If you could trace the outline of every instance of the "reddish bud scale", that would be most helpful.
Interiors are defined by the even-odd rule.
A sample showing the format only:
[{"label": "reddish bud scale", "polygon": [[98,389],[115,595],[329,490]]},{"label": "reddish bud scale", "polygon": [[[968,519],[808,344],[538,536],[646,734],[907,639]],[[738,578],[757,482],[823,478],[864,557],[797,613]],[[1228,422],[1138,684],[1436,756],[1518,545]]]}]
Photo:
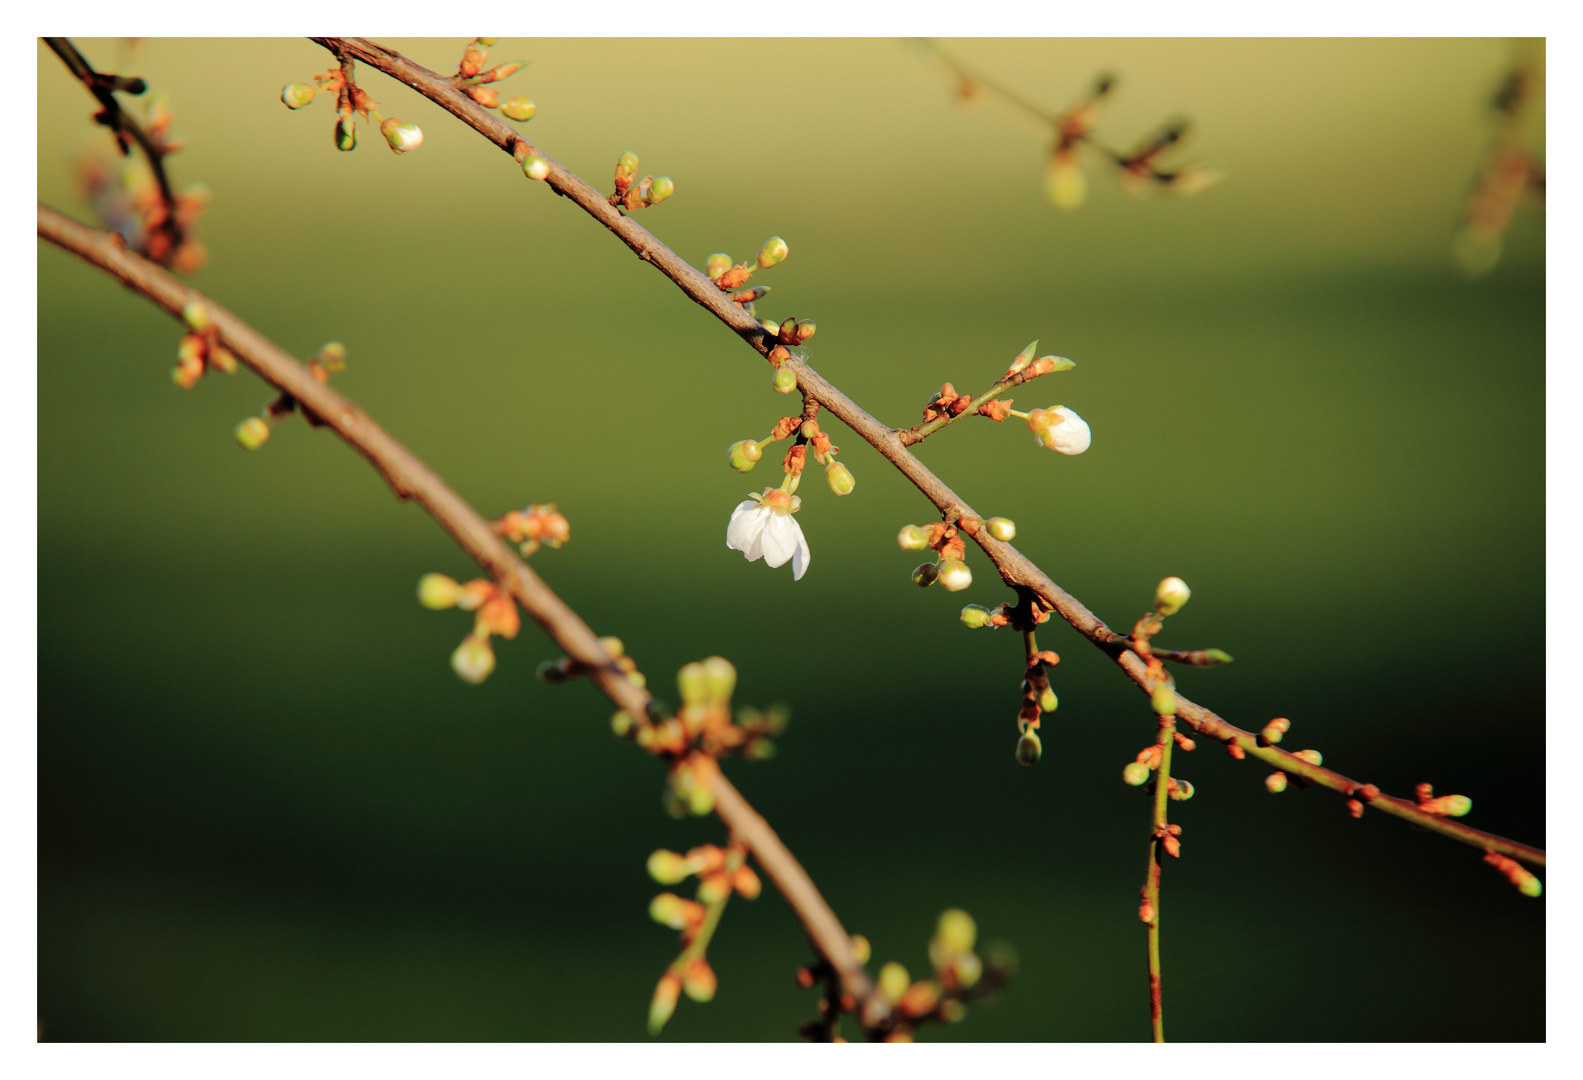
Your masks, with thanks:
[{"label": "reddish bud scale", "polygon": [[1155,910],[1152,904],[1146,901],[1139,906],[1138,913],[1141,922],[1152,926],[1155,919]]},{"label": "reddish bud scale", "polygon": [[1241,760],[1245,759],[1246,754],[1243,748],[1235,742],[1228,742],[1226,745],[1228,755],[1234,760]]},{"label": "reddish bud scale", "polygon": [[1005,401],[993,400],[979,405],[976,411],[980,414],[998,423],[1005,421],[1010,414],[1011,404]]},{"label": "reddish bud scale", "polygon": [[790,359],[791,354],[784,346],[776,344],[767,354],[767,358],[774,368],[778,369],[785,360]]},{"label": "reddish bud scale", "polygon": [[1173,736],[1177,746],[1184,751],[1193,751],[1196,747],[1196,743],[1180,731],[1175,731]]},{"label": "reddish bud scale", "polygon": [[967,515],[958,520],[958,527],[970,536],[976,536],[983,525],[982,519],[975,516]]},{"label": "reddish bud scale", "polygon": [[475,629],[480,633],[491,633],[510,640],[515,637],[520,627],[520,618],[515,601],[510,595],[498,593],[480,607],[475,623]]},{"label": "reddish bud scale", "polygon": [[1433,786],[1429,783],[1421,783],[1415,786],[1416,801],[1421,805],[1426,803],[1433,799]]},{"label": "reddish bud scale", "polygon": [[1364,810],[1364,804],[1360,801],[1356,799],[1349,799],[1346,804],[1349,814],[1356,819],[1362,817]]},{"label": "reddish bud scale", "polygon": [[939,1001],[938,992],[931,983],[921,980],[912,984],[897,1004],[898,1012],[911,1017],[918,1017],[933,1011]]},{"label": "reddish bud scale", "polygon": [[806,445],[798,444],[789,449],[783,460],[783,470],[795,477],[799,476],[803,470],[806,456]]},{"label": "reddish bud scale", "polygon": [[717,285],[723,290],[727,291],[737,289],[746,283],[751,277],[754,270],[746,265],[739,265],[726,270],[716,281]]},{"label": "reddish bud scale", "polygon": [[492,87],[484,86],[473,86],[468,89],[469,96],[481,106],[491,109],[497,108],[499,104],[498,92]]},{"label": "reddish bud scale", "polygon": [[1174,835],[1168,835],[1162,839],[1163,847],[1167,854],[1174,858],[1179,858],[1181,848],[1180,841]]},{"label": "reddish bud scale", "polygon": [[777,422],[770,435],[771,441],[777,441],[786,438],[793,432],[799,429],[803,421],[801,417],[782,417]]}]

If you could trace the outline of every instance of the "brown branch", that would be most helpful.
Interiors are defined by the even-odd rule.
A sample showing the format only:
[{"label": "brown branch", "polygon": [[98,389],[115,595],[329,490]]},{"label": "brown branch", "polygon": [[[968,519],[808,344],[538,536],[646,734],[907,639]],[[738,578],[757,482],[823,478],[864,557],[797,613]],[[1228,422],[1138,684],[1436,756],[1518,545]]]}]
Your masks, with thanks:
[{"label": "brown branch", "polygon": [[[570,198],[681,289],[763,355],[774,346],[759,323],[705,275],[680,258],[649,231],[611,206],[605,196],[549,157],[439,75],[378,44],[364,39],[314,38],[338,57],[351,56],[397,79],[443,107],[510,154],[533,152],[549,161],[548,185],[557,193]],[[1230,724],[1211,711],[1178,695],[1178,716],[1200,734],[1238,745],[1246,752],[1286,772],[1361,801],[1418,826],[1481,849],[1545,866],[1545,851],[1421,811],[1414,802],[1380,794],[1377,789],[1258,742],[1254,735]],[[904,433],[880,423],[806,364],[794,357],[782,363],[793,371],[804,395],[819,403],[871,445],[916,486],[949,520],[978,515],[905,447]],[[1082,603],[1055,584],[1042,570],[1011,546],[980,530],[973,536],[1010,588],[1033,591],[1084,637],[1108,654],[1146,695],[1151,692],[1143,661],[1130,647],[1130,639],[1111,630]]]},{"label": "brown branch", "polygon": [[[315,380],[304,365],[229,311],[153,263],[127,250],[122,237],[87,227],[49,207],[38,204],[38,235],[115,277],[178,319],[188,303],[203,303],[225,346],[271,385],[292,398],[371,462],[401,499],[411,499],[425,509],[489,575],[507,589],[558,646],[583,666],[609,700],[635,717],[647,717],[650,695],[632,684],[599,643],[595,634],[492,529],[492,525],[436,474],[342,394]],[[840,975],[842,986],[860,1004],[863,1025],[871,1030],[885,1024],[890,1012],[853,950],[851,939],[802,867],[772,829],[723,775],[714,782],[715,810],[730,832],[752,850],[761,868],[785,898],[819,952]]]}]

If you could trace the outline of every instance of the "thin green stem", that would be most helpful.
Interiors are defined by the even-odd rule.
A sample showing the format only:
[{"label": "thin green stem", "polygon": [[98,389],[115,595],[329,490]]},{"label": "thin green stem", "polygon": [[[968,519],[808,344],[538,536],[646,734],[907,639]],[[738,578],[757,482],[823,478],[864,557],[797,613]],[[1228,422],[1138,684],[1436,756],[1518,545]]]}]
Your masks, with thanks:
[{"label": "thin green stem", "polygon": [[1174,716],[1161,716],[1159,743],[1161,750],[1161,760],[1155,775],[1148,868],[1144,896],[1153,913],[1147,925],[1147,942],[1150,1004],[1153,1042],[1164,1042],[1160,942],[1160,894],[1161,868],[1168,825],[1167,812],[1172,754],[1176,727]]}]

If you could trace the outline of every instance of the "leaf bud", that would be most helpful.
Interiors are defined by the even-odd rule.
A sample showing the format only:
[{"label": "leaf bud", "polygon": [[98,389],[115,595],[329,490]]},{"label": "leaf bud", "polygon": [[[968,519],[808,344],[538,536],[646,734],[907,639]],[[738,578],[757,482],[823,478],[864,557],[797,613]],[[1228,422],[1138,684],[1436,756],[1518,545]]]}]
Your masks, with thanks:
[{"label": "leaf bud", "polygon": [[672,179],[666,175],[654,178],[647,194],[647,205],[653,206],[663,202],[674,194],[675,189]]},{"label": "leaf bud", "polygon": [[1147,782],[1151,771],[1148,765],[1141,761],[1132,761],[1123,769],[1123,781],[1130,786],[1140,786]]},{"label": "leaf bud", "polygon": [[1041,693],[1039,702],[1041,710],[1045,712],[1054,712],[1058,706],[1058,699],[1056,694],[1047,686]]},{"label": "leaf bud", "polygon": [[468,634],[453,654],[451,660],[452,666],[458,676],[468,683],[476,685],[482,683],[494,669],[496,660],[488,638]]},{"label": "leaf bud", "polygon": [[501,103],[500,108],[501,113],[513,121],[524,122],[532,119],[536,113],[536,104],[525,96],[514,96]]},{"label": "leaf bud", "polygon": [[706,261],[706,274],[712,280],[718,279],[733,266],[733,260],[729,254],[722,252],[710,254]]},{"label": "leaf bud", "polygon": [[460,596],[461,586],[454,578],[438,573],[429,573],[420,578],[416,592],[421,605],[431,610],[444,610],[455,606]]},{"label": "leaf bud", "polygon": [[648,1022],[648,1029],[651,1035],[658,1035],[674,1013],[681,987],[681,981],[672,974],[668,973],[659,980],[652,998]]},{"label": "leaf bud", "polygon": [[971,571],[960,559],[942,559],[938,569],[938,577],[941,585],[949,591],[961,591],[969,587],[972,583],[972,576]]},{"label": "leaf bud", "polygon": [[1232,662],[1234,658],[1224,651],[1217,648],[1202,650],[1202,655],[1206,666],[1216,666]]},{"label": "leaf bud", "polygon": [[1151,705],[1158,716],[1170,716],[1175,715],[1177,706],[1174,690],[1168,682],[1162,682],[1151,692]]},{"label": "leaf bud", "polygon": [[776,265],[785,259],[789,253],[789,248],[786,242],[778,236],[771,236],[763,245],[757,256],[757,264],[759,268],[767,269]]},{"label": "leaf bud", "polygon": [[[536,676],[539,680],[547,685],[561,685],[571,680],[572,674],[568,667],[568,658],[563,657],[559,659],[542,661],[536,669]],[[625,717],[626,722],[629,726],[631,718],[622,712],[619,716]],[[625,733],[624,729],[616,732],[620,735]]]},{"label": "leaf bud", "polygon": [[257,450],[267,441],[271,433],[268,423],[259,417],[249,417],[238,424],[235,430],[235,436],[239,444],[247,450]]},{"label": "leaf bud", "polygon": [[529,154],[522,163],[523,172],[531,179],[542,181],[548,179],[550,168],[548,160],[537,154]]},{"label": "leaf bud", "polygon": [[356,145],[356,136],[355,123],[351,116],[339,118],[334,131],[334,141],[338,150],[345,152],[354,150]]},{"label": "leaf bud", "polygon": [[988,608],[978,605],[967,605],[961,611],[960,618],[963,625],[970,629],[982,628],[990,625],[991,614]]},{"label": "leaf bud", "polygon": [[1042,743],[1037,733],[1030,728],[1023,733],[1019,739],[1016,748],[1016,757],[1019,763],[1030,766],[1037,763],[1042,753]]},{"label": "leaf bud", "polygon": [[1265,779],[1265,785],[1270,794],[1277,794],[1286,790],[1289,782],[1287,774],[1278,771],[1268,775]]},{"label": "leaf bud", "polygon": [[911,984],[911,979],[905,967],[898,962],[891,962],[884,965],[878,974],[877,987],[892,1003],[897,1002],[904,996]]},{"label": "leaf bud", "polygon": [[1026,368],[1033,358],[1037,347],[1038,342],[1036,338],[1026,346],[1014,359],[1008,369],[1008,374],[1016,373]]},{"label": "leaf bud", "polygon": [[281,99],[288,109],[297,110],[309,104],[314,98],[317,92],[310,86],[303,83],[294,83],[284,86],[281,92]]},{"label": "leaf bud", "polygon": [[1156,611],[1163,616],[1175,615],[1189,599],[1190,591],[1183,579],[1174,576],[1163,579],[1157,586],[1155,601]]},{"label": "leaf bud", "polygon": [[776,369],[772,378],[772,387],[777,393],[789,394],[796,390],[797,386],[796,374],[789,368],[784,366]]},{"label": "leaf bud", "polygon": [[1008,542],[1012,540],[1016,533],[1015,523],[1006,517],[991,517],[985,524],[991,536],[995,539],[1002,542]]},{"label": "leaf bud", "polygon": [[1040,357],[1039,363],[1047,368],[1045,373],[1056,372],[1062,372],[1070,370],[1076,366],[1075,361],[1065,357],[1053,356]]},{"label": "leaf bud", "polygon": [[826,480],[835,496],[843,496],[849,494],[853,491],[855,484],[855,479],[847,466],[837,461],[832,461],[825,471]]},{"label": "leaf bud", "polygon": [[906,551],[915,551],[927,549],[929,545],[926,532],[918,526],[909,524],[901,529],[897,537],[900,548]]}]

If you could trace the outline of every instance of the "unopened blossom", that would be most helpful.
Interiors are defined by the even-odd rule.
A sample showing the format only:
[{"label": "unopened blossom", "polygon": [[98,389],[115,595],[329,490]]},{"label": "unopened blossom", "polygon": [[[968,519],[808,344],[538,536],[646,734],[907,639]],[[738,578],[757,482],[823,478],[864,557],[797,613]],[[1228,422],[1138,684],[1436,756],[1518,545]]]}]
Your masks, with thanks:
[{"label": "unopened blossom", "polygon": [[799,580],[805,573],[811,558],[810,548],[799,526],[792,515],[800,506],[800,500],[778,489],[769,488],[762,495],[753,494],[735,508],[728,523],[727,544],[729,549],[741,551],[750,562],[762,557],[769,566],[778,567],[791,560],[794,568],[794,580]]},{"label": "unopened blossom", "polygon": [[1076,455],[1085,452],[1091,444],[1091,434],[1089,426],[1078,414],[1063,405],[1048,410],[1036,409],[1029,414],[1027,423],[1040,445],[1068,455]]}]

